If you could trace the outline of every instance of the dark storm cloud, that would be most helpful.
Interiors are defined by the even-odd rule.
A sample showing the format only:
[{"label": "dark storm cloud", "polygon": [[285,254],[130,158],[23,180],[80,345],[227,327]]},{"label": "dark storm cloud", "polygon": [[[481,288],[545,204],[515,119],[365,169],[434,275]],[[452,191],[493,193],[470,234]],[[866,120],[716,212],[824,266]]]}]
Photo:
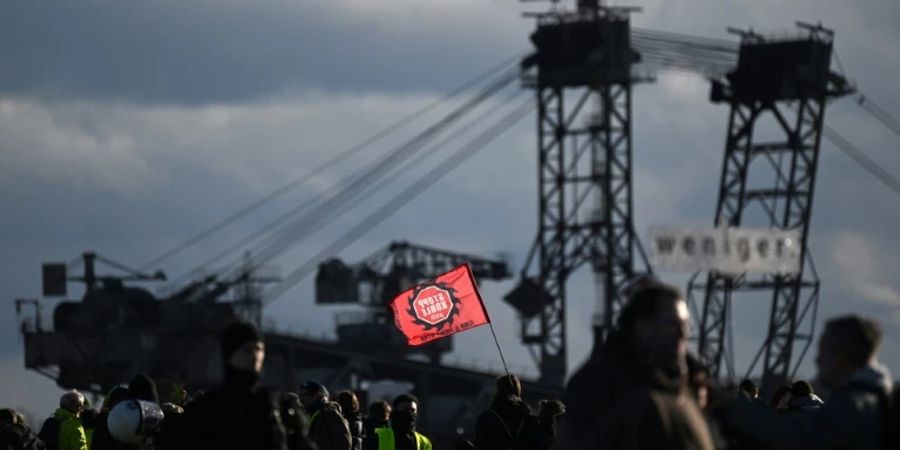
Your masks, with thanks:
[{"label": "dark storm cloud", "polygon": [[442,91],[472,74],[472,61],[484,60],[486,64],[512,56],[518,48],[506,48],[495,39],[484,45],[492,30],[480,29],[468,34],[453,33],[453,27],[435,27],[424,33],[416,27],[397,26],[352,15],[325,1],[321,5],[284,2],[221,2],[189,1],[115,2],[99,0],[72,2],[38,2],[13,0],[0,4],[0,55],[4,68],[0,73],[0,94],[44,97],[119,99],[139,102],[194,103],[249,100],[276,95],[288,90],[309,88],[332,91]]}]

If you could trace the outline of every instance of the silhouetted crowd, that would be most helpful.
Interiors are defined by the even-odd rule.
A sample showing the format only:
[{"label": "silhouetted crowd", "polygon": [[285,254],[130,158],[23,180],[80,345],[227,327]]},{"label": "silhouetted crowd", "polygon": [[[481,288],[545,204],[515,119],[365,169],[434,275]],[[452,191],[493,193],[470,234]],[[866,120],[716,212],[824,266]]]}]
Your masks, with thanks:
[{"label": "silhouetted crowd", "polygon": [[[473,436],[460,436],[453,449],[499,450],[678,449],[788,450],[793,449],[900,449],[900,399],[887,369],[876,360],[883,338],[875,322],[852,314],[828,320],[819,340],[816,361],[818,372],[815,383],[798,379],[763,396],[754,380],[745,380],[737,386],[720,386],[699,360],[687,352],[690,325],[687,305],[678,289],[649,279],[632,285],[615,327],[568,382],[562,400],[545,399],[532,406],[523,400],[522,384],[514,374],[498,377],[492,401],[477,417]],[[252,324],[236,323],[226,328],[221,341],[225,380],[213,390],[188,394],[182,385],[169,380],[154,380],[142,373],[109,391],[97,410],[76,390],[63,393],[57,409],[35,432],[17,411],[0,408],[0,450],[145,450],[213,449],[218,450],[432,450],[427,432],[416,427],[420,401],[410,393],[372,403],[364,415],[356,394],[345,390],[332,397],[327,387],[315,381],[304,382],[296,392],[276,392],[259,385],[266,350],[262,335]]]}]

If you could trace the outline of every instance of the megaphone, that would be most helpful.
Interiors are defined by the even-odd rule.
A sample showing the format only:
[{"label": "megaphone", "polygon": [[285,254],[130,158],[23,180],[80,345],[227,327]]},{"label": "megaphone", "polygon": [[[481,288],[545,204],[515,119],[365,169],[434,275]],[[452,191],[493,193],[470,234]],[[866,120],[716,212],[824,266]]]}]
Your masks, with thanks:
[{"label": "megaphone", "polygon": [[117,404],[109,413],[107,420],[107,427],[113,438],[122,443],[131,444],[141,443],[158,428],[164,418],[164,414],[159,405],[155,403],[141,400],[126,400]]}]

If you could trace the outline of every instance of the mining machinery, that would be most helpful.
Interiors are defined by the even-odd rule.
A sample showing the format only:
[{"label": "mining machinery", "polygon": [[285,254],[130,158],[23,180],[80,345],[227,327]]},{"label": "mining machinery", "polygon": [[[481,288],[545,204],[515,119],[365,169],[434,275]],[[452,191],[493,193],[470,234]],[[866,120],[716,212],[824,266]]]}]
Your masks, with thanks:
[{"label": "mining machinery", "polygon": [[[521,274],[521,283],[504,298],[521,316],[521,339],[528,348],[540,371],[542,384],[562,386],[567,372],[566,315],[567,283],[571,275],[582,267],[589,266],[595,275],[599,308],[594,319],[595,348],[612,326],[614,318],[621,304],[623,289],[634,276],[639,244],[633,224],[632,173],[632,86],[642,80],[632,74],[632,66],[641,59],[631,45],[630,13],[636,8],[601,7],[598,1],[579,1],[577,10],[569,12],[559,10],[536,14],[537,30],[530,36],[536,50],[522,61],[524,87],[534,90],[538,107],[537,121],[538,165],[538,233]],[[651,272],[644,257],[643,273]]]},{"label": "mining machinery", "polygon": [[845,78],[830,70],[834,32],[821,26],[798,23],[801,31],[793,36],[767,37],[751,31],[731,30],[741,36],[738,65],[722,79],[714,80],[711,90],[711,101],[728,105],[730,112],[714,225],[721,227],[757,226],[799,231],[801,236],[801,269],[797,275],[771,274],[734,276],[715,272],[692,278],[688,288],[689,296],[699,313],[698,352],[714,376],[735,379],[733,350],[729,343],[732,305],[739,297],[768,296],[771,300],[767,335],[745,375],[751,376],[757,363],[762,357],[762,389],[768,393],[792,379],[812,341],[820,283],[807,245],[826,105],[829,101],[853,92],[853,88]]}]

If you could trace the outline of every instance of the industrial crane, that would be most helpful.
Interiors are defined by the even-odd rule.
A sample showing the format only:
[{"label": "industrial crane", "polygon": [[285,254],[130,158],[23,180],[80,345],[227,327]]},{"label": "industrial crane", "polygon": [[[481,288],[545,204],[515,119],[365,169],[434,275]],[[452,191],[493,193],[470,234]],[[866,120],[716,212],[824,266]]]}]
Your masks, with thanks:
[{"label": "industrial crane", "polygon": [[792,378],[812,341],[819,293],[819,279],[807,246],[826,106],[828,101],[852,93],[854,89],[844,77],[830,70],[834,32],[821,26],[798,23],[802,34],[789,38],[770,38],[750,31],[740,32],[741,42],[737,67],[723,78],[712,83],[711,101],[730,105],[730,114],[714,224],[720,227],[760,226],[799,231],[801,238],[800,272],[795,275],[771,274],[735,276],[712,272],[703,280],[696,276],[689,282],[688,291],[692,301],[699,310],[698,352],[713,375],[734,378],[733,349],[729,348],[727,336],[730,332],[732,303],[743,294],[771,296],[771,304],[767,336],[746,374],[750,376],[762,355],[762,389],[769,394]]},{"label": "industrial crane", "polygon": [[[597,280],[598,300],[602,307],[594,321],[595,342],[608,332],[621,302],[623,288],[635,274],[636,249],[639,244],[633,228],[631,88],[642,79],[633,76],[631,68],[641,57],[630,45],[630,13],[636,9],[600,7],[597,1],[580,1],[577,11],[536,14],[537,29],[530,37],[537,50],[523,60],[525,86],[535,91],[538,107],[538,139],[539,216],[537,236],[522,274],[522,283],[505,298],[518,311],[522,319],[521,334],[541,372],[542,383],[562,386],[567,370],[566,320],[566,285],[570,276],[582,266],[590,266]],[[537,267],[534,276],[528,273],[534,260]],[[650,272],[646,260],[642,271]]]}]

